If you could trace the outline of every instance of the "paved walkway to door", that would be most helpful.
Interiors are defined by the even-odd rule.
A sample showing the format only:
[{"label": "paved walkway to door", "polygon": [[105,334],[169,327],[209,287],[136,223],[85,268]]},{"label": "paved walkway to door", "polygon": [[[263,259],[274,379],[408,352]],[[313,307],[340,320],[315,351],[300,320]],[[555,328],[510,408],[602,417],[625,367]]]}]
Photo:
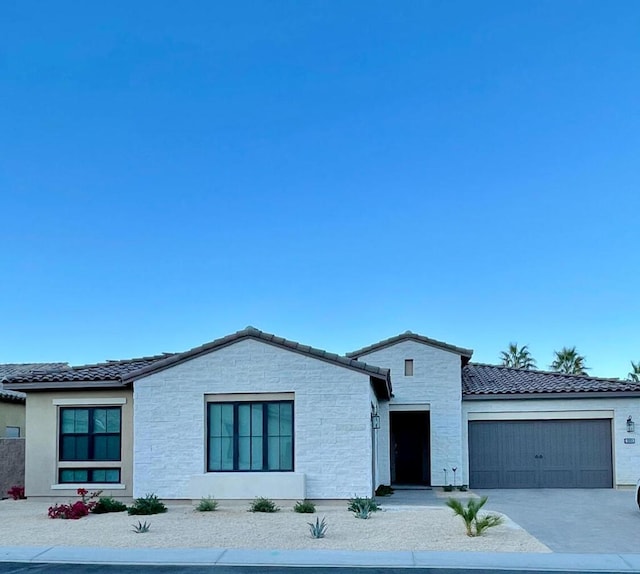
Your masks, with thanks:
[{"label": "paved walkway to door", "polygon": [[[472,491],[478,496],[486,495],[489,499],[484,508],[504,513],[555,552],[582,553],[640,553],[640,512],[635,502],[635,491],[630,489],[487,489]],[[432,490],[396,490],[392,497],[377,498],[380,503],[390,505],[406,505],[444,506],[447,494],[437,487]],[[456,497],[460,498],[464,494],[456,492]]]}]

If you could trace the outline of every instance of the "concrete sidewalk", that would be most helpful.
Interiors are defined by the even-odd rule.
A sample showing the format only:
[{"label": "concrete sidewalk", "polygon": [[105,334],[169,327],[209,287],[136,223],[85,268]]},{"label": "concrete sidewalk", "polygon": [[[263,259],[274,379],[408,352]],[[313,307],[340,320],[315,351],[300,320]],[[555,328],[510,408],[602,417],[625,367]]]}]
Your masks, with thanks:
[{"label": "concrete sidewalk", "polygon": [[458,568],[485,570],[498,570],[519,569],[576,572],[613,572],[628,573],[640,571],[640,554],[491,553],[461,552],[365,552],[302,550],[287,551],[222,549],[133,549],[70,547],[0,547],[0,562],[103,564],[247,566],[297,566],[354,567],[431,568],[435,569]]}]

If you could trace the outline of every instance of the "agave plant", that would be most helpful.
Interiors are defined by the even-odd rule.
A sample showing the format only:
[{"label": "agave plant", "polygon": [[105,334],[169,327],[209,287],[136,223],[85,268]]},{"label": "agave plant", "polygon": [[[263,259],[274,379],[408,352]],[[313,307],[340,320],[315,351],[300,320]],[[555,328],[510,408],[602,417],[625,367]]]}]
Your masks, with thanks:
[{"label": "agave plant", "polygon": [[484,496],[479,499],[472,498],[468,500],[466,507],[458,500],[452,498],[448,499],[446,503],[454,512],[454,514],[459,516],[464,520],[467,536],[472,537],[479,536],[486,530],[491,527],[501,524],[503,520],[500,516],[488,514],[480,517],[478,513],[487,501],[488,497]]},{"label": "agave plant", "polygon": [[309,526],[311,537],[317,539],[324,538],[328,527],[325,520],[324,516],[321,522],[317,516],[315,522],[309,522],[307,523]]},{"label": "agave plant", "polygon": [[133,529],[132,531],[135,533],[145,533],[149,532],[151,524],[146,521],[145,520],[142,524],[139,520],[138,523],[132,525]]}]

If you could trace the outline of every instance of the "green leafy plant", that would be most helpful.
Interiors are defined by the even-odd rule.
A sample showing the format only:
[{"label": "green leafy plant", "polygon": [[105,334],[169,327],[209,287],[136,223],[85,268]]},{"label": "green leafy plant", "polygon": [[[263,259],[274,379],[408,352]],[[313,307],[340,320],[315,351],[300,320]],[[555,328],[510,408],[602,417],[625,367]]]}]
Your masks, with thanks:
[{"label": "green leafy plant", "polygon": [[272,500],[264,497],[257,497],[250,503],[249,512],[258,512],[271,513],[278,512],[280,509]]},{"label": "green leafy plant", "polygon": [[218,503],[211,495],[206,497],[202,497],[197,506],[196,507],[196,511],[203,512],[207,512],[214,511],[218,508]]},{"label": "green leafy plant", "polygon": [[142,524],[139,520],[138,523],[131,526],[133,527],[132,531],[137,534],[149,532],[151,524],[146,521],[145,520]]},{"label": "green leafy plant", "polygon": [[466,492],[468,490],[468,486],[463,484],[457,487],[460,492]]},{"label": "green leafy plant", "polygon": [[125,504],[117,500],[112,497],[101,497],[95,505],[90,511],[95,514],[100,514],[116,512],[122,512],[128,509]]},{"label": "green leafy plant", "polygon": [[480,510],[489,499],[485,496],[479,499],[472,498],[467,501],[466,507],[458,500],[449,497],[446,503],[454,512],[454,514],[459,516],[464,520],[467,536],[472,537],[479,536],[486,530],[491,527],[501,524],[503,520],[500,516],[488,514],[481,517],[479,515]]},{"label": "green leafy plant", "polygon": [[369,512],[375,512],[379,510],[379,506],[374,498],[353,496],[355,497],[349,499],[348,504],[348,511],[355,512],[365,507]]},{"label": "green leafy plant", "polygon": [[349,500],[348,510],[354,513],[354,518],[364,519],[368,519],[372,513],[380,509],[375,499],[367,497],[360,497],[356,496]]},{"label": "green leafy plant", "polygon": [[149,515],[167,512],[167,508],[159,499],[155,494],[148,494],[144,497],[135,499],[132,505],[128,509],[128,515]]},{"label": "green leafy plant", "polygon": [[306,500],[296,502],[294,506],[293,510],[298,513],[315,513],[316,509],[314,503],[305,499]]},{"label": "green leafy plant", "polygon": [[377,496],[381,496],[383,497],[392,495],[394,493],[394,489],[391,486],[387,485],[379,485],[375,492],[376,497]]},{"label": "green leafy plant", "polygon": [[328,527],[325,520],[324,516],[321,522],[317,516],[315,522],[309,522],[307,523],[309,526],[311,537],[317,539],[324,538]]}]

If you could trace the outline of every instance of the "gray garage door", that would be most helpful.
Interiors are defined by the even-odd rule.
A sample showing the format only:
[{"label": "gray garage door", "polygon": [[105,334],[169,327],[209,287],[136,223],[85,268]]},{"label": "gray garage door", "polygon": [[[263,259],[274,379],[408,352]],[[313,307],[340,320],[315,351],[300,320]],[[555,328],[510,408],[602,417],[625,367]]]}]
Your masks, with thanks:
[{"label": "gray garage door", "polygon": [[589,420],[495,421],[469,421],[470,488],[611,488],[613,483],[612,461],[611,421],[606,419]]}]

